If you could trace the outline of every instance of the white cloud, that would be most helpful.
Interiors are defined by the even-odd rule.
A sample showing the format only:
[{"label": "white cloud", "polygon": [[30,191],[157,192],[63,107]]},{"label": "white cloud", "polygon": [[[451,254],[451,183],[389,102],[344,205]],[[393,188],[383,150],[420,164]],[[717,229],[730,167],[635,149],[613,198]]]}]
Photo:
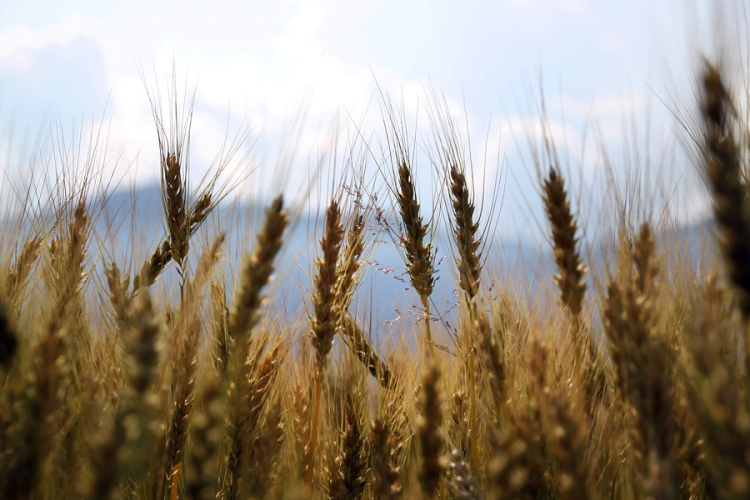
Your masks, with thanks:
[{"label": "white cloud", "polygon": [[[487,122],[499,96],[509,96],[522,85],[522,75],[536,71],[540,60],[552,65],[550,72],[565,82],[559,95],[548,95],[549,132],[575,164],[596,165],[580,148],[584,126],[597,126],[603,140],[615,148],[628,143],[623,127],[645,115],[649,93],[646,74],[632,74],[637,90],[623,91],[624,83],[611,76],[624,68],[644,68],[649,54],[632,52],[645,44],[638,13],[647,11],[645,0],[628,7],[634,14],[615,27],[603,8],[578,0],[536,0],[475,3],[457,8],[449,2],[422,2],[405,9],[399,1],[294,0],[279,2],[205,2],[186,0],[180,4],[134,0],[116,12],[82,1],[78,15],[38,15],[33,28],[18,25],[0,31],[0,79],[6,82],[6,100],[0,83],[0,122],[11,107],[40,122],[101,115],[108,98],[107,119],[111,121],[111,150],[125,144],[123,166],[138,158],[138,180],[155,179],[156,141],[152,116],[138,67],[143,66],[147,81],[165,83],[175,64],[178,82],[191,88],[197,83],[193,166],[209,165],[228,130],[232,136],[245,118],[262,134],[260,148],[270,169],[292,117],[305,107],[308,123],[296,150],[300,172],[333,140],[329,125],[339,119],[346,124],[338,130],[350,132],[347,112],[366,132],[382,133],[378,86],[411,118],[419,113],[420,141],[432,135],[427,115],[431,82],[447,92],[446,105],[461,133],[468,129],[475,163],[488,154],[488,168],[496,169],[496,157],[506,158],[542,138],[537,110],[511,109],[487,131]],[[462,83],[475,82],[464,102]],[[517,162],[508,167],[521,170]]]},{"label": "white cloud", "polygon": [[44,29],[32,29],[26,26],[14,26],[0,33],[0,61],[9,62],[16,67],[27,67],[33,64],[33,60],[28,57],[43,47],[49,45],[66,45],[76,38],[84,37],[99,41],[106,39],[107,27],[99,21],[90,17],[77,15],[70,15],[65,17],[58,23]]}]

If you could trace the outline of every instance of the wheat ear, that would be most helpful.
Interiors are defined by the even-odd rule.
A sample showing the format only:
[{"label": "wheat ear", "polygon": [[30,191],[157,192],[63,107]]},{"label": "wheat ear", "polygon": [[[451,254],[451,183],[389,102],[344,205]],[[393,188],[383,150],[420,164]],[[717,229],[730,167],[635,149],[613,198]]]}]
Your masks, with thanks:
[{"label": "wheat ear", "polygon": [[334,336],[338,327],[339,312],[335,310],[336,299],[335,294],[338,277],[336,273],[338,260],[344,232],[341,222],[341,213],[337,202],[332,200],[327,210],[325,220],[325,232],[321,242],[322,256],[316,263],[317,270],[314,280],[314,290],[312,299],[314,314],[309,317],[311,342],[316,352],[315,377],[309,459],[306,471],[306,485],[311,488],[314,477],[314,467],[315,453],[322,381],[326,365],[326,358],[331,349]]},{"label": "wheat ear", "polygon": [[393,387],[392,373],[387,364],[376,352],[370,341],[356,320],[351,314],[347,313],[342,320],[341,332],[343,333],[346,344],[359,360],[368,370],[371,375],[376,379],[383,388],[389,389]]},{"label": "wheat ear", "polygon": [[[735,136],[737,120],[735,108],[732,98],[724,82],[719,68],[706,63],[702,75],[700,102],[703,125],[701,149],[703,160],[703,170],[713,198],[714,212],[719,231],[719,242],[728,274],[739,299],[739,308],[746,321],[750,320],[750,206],[746,182],[743,177],[741,158],[741,148]],[[750,367],[750,334],[746,334],[745,343],[746,362]]]},{"label": "wheat ear", "polygon": [[[52,431],[65,424],[64,419],[72,412],[71,393],[74,388],[76,369],[82,370],[83,363],[76,365],[71,356],[83,357],[85,339],[74,339],[66,333],[66,328],[74,322],[80,309],[80,287],[85,277],[83,269],[89,225],[89,220],[84,201],[77,204],[72,218],[68,225],[68,235],[50,244],[49,283],[53,292],[51,305],[40,337],[35,339],[31,350],[32,368],[20,383],[24,385],[22,396],[13,409],[14,426],[3,437],[10,436],[11,456],[7,463],[0,464],[7,477],[0,478],[0,497],[8,499],[29,497],[36,486],[35,482],[41,473],[46,456],[57,451],[54,444],[59,443]],[[77,341],[79,349],[71,349],[71,341]]]},{"label": "wheat ear", "polygon": [[250,474],[247,480],[249,493],[251,498],[268,498],[270,492],[274,485],[276,478],[276,469],[278,465],[280,452],[284,439],[285,426],[282,418],[282,409],[280,401],[276,401],[266,412],[263,422],[263,432],[259,432],[250,451],[249,468]]},{"label": "wheat ear", "polygon": [[401,161],[398,167],[398,185],[397,202],[403,225],[404,233],[402,242],[406,255],[406,267],[409,274],[411,283],[421,300],[424,312],[425,328],[425,340],[428,346],[428,352],[433,352],[430,322],[430,305],[429,300],[434,288],[434,254],[429,240],[425,241],[428,235],[428,228],[422,219],[416,193],[416,189],[410,168],[405,161]]},{"label": "wheat ear", "polygon": [[[148,413],[147,391],[155,378],[158,358],[156,343],[160,331],[159,326],[155,321],[150,296],[146,293],[141,295],[128,305],[127,316],[130,320],[128,330],[123,332],[125,349],[124,369],[126,383],[114,421],[107,435],[101,442],[95,452],[92,463],[95,473],[95,478],[89,491],[88,498],[95,499],[104,499],[111,498],[122,476],[132,480],[140,479],[147,471],[136,462],[143,457],[138,456],[137,450],[142,449],[138,440],[151,438],[144,418]],[[117,269],[114,265],[109,269]],[[123,449],[129,452],[123,454]]]},{"label": "wheat ear", "polygon": [[364,434],[356,411],[355,402],[356,394],[346,393],[343,411],[344,415],[344,427],[340,440],[339,452],[329,470],[328,487],[328,495],[331,500],[358,500],[362,498],[367,481],[368,470],[369,466]]},{"label": "wheat ear", "polygon": [[[557,168],[551,167],[547,176],[543,182],[543,196],[545,208],[551,228],[554,256],[558,271],[555,279],[559,289],[561,301],[568,312],[571,322],[574,338],[576,364],[579,369],[584,369],[581,358],[580,349],[586,349],[590,358],[589,363],[596,363],[596,348],[591,339],[582,339],[584,333],[581,326],[581,315],[584,297],[587,286],[584,278],[586,270],[578,250],[578,226],[572,213],[564,181]],[[582,342],[587,342],[586,347],[582,346]]]},{"label": "wheat ear", "polygon": [[7,299],[10,303],[13,309],[17,308],[21,298],[21,290],[31,270],[39,255],[42,242],[41,237],[32,237],[26,241],[21,251],[15,260],[12,267],[8,268],[5,284],[5,291]]},{"label": "wheat ear", "polygon": [[243,471],[242,465],[250,450],[247,444],[251,444],[256,440],[259,429],[260,418],[283,357],[282,345],[277,343],[264,357],[258,365],[256,358],[252,356],[248,358],[240,375],[235,389],[232,394],[229,433],[231,443],[227,460],[227,481],[221,491],[221,499],[226,500],[236,500],[239,489],[239,484]]},{"label": "wheat ear", "polygon": [[371,455],[372,477],[372,491],[374,497],[384,500],[399,500],[402,495],[402,486],[400,478],[400,471],[396,458],[396,449],[394,449],[394,437],[392,432],[390,419],[386,418],[377,418],[373,423],[371,429],[371,436],[372,450]]},{"label": "wheat ear", "polygon": [[188,436],[190,422],[195,399],[195,388],[201,335],[200,308],[201,294],[213,268],[219,257],[224,238],[222,233],[214,241],[212,245],[205,250],[196,269],[195,275],[184,288],[173,335],[176,357],[172,387],[173,401],[167,436],[165,471],[174,497],[178,489],[180,469]]},{"label": "wheat ear", "polygon": [[358,272],[362,264],[361,258],[364,251],[364,241],[365,219],[363,213],[355,213],[351,226],[346,232],[346,243],[341,253],[336,273],[339,277],[336,284],[334,295],[337,301],[336,307],[340,314],[344,316],[347,312],[357,283],[358,276]]},{"label": "wheat ear", "polygon": [[262,290],[270,281],[274,268],[274,261],[281,248],[284,234],[288,221],[286,210],[284,208],[283,199],[280,195],[275,198],[266,212],[263,225],[258,235],[253,253],[246,260],[243,267],[240,290],[235,299],[233,308],[229,316],[228,325],[230,343],[241,345],[247,342],[247,338],[259,319],[259,310],[262,304]]},{"label": "wheat ear", "polygon": [[[480,248],[481,242],[478,231],[479,225],[474,219],[475,207],[467,185],[465,173],[454,163],[450,168],[450,190],[454,220],[453,225],[454,236],[458,250],[457,266],[459,271],[459,286],[463,291],[469,315],[469,332],[473,332],[476,305],[474,301],[479,289],[479,282],[481,270],[481,257]],[[474,339],[470,338],[469,356],[470,418],[471,465],[474,476],[478,475],[478,443],[477,430],[478,425],[476,393],[476,348]]]},{"label": "wheat ear", "polygon": [[420,466],[418,475],[424,498],[436,498],[440,481],[447,468],[444,446],[445,442],[442,428],[443,418],[443,403],[439,385],[440,371],[434,362],[427,366],[422,379],[422,389],[420,395],[420,403],[421,411],[417,424],[417,435],[419,443],[421,458]]},{"label": "wheat ear", "polygon": [[163,203],[169,234],[169,241],[172,258],[181,268],[189,250],[188,235],[189,227],[188,222],[186,197],[187,193],[187,176],[183,174],[181,165],[182,151],[162,151],[161,156],[162,188]]},{"label": "wheat ear", "polygon": [[452,473],[449,483],[449,488],[452,498],[459,500],[482,500],[483,496],[479,488],[477,479],[472,473],[468,465],[464,460],[460,452],[454,450],[451,454],[450,466]]}]

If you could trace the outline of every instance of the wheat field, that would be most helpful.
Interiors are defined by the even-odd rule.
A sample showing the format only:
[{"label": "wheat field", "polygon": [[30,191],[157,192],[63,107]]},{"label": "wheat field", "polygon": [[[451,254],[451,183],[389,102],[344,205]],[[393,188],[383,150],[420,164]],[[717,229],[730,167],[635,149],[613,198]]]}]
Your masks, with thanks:
[{"label": "wheat field", "polygon": [[[197,190],[189,180],[186,127],[172,129],[154,112],[159,142],[164,235],[139,263],[94,258],[103,242],[94,235],[97,202],[87,187],[99,183],[92,175],[51,180],[59,188],[51,214],[20,209],[22,222],[3,230],[0,303],[0,499],[494,499],[737,499],[750,497],[750,203],[745,165],[750,135],[721,67],[706,62],[697,80],[696,122],[691,129],[694,166],[702,173],[713,202],[715,254],[705,255],[709,265],[675,269],[657,237],[675,230],[669,221],[644,219],[618,229],[617,256],[603,272],[602,286],[592,286],[567,172],[557,163],[537,164],[539,193],[554,265],[555,298],[543,309],[533,308],[487,270],[493,213],[476,200],[471,169],[448,126],[432,145],[442,208],[420,201],[410,141],[392,108],[383,106],[387,145],[380,171],[390,189],[380,195],[393,217],[335,181],[316,232],[305,307],[294,315],[280,313],[269,293],[285,244],[302,202],[279,194],[267,206],[232,277],[224,276],[228,239],[223,229],[201,232],[232,186],[210,180]],[[379,341],[354,303],[377,239],[396,246],[422,317],[389,343]],[[444,339],[431,310],[437,263],[435,236],[442,222],[449,230],[459,313],[455,337]],[[155,285],[168,278],[173,291],[156,293]],[[365,178],[355,170],[346,174],[349,180]]]}]

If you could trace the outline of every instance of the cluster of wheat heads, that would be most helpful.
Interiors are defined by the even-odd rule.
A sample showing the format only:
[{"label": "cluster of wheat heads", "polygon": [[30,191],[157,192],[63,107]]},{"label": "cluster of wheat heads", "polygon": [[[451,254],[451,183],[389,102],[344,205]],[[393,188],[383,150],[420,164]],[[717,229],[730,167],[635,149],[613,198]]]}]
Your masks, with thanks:
[{"label": "cluster of wheat heads", "polygon": [[[722,262],[702,275],[693,272],[678,284],[656,239],[666,228],[649,221],[621,234],[619,262],[600,289],[589,284],[575,208],[560,164],[545,165],[538,183],[547,215],[558,297],[546,310],[536,310],[513,295],[513,283],[494,283],[485,268],[492,210],[484,210],[473,194],[471,171],[451,125],[440,128],[431,158],[446,210],[462,314],[450,352],[438,348],[429,305],[435,278],[435,211],[420,204],[408,136],[387,111],[389,149],[380,172],[389,176],[395,220],[389,226],[424,316],[417,348],[409,348],[407,325],[396,348],[374,342],[362,317],[352,307],[376,231],[384,229],[380,210],[338,191],[326,204],[306,307],[297,317],[282,317],[268,298],[268,288],[293,217],[282,195],[269,202],[251,248],[243,254],[232,291],[218,270],[226,242],[222,232],[199,241],[197,231],[222,198],[213,181],[194,192],[187,180],[189,121],[175,132],[157,118],[166,234],[132,276],[121,263],[97,261],[93,205],[81,188],[60,199],[51,228],[34,219],[5,242],[0,289],[0,498],[159,499],[411,499],[679,499],[747,498],[750,493],[750,402],[747,392],[750,297],[750,212],[744,168],[748,137],[719,68],[706,66],[700,81],[701,128],[696,136],[701,166],[713,196]],[[155,295],[154,284],[175,267],[180,293]]]}]

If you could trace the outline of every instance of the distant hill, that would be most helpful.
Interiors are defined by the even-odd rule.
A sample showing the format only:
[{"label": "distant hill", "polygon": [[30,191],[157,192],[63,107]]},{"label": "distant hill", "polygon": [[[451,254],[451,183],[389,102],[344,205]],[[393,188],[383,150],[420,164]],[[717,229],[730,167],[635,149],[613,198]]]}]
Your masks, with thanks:
[{"label": "distant hill", "polygon": [[[95,239],[102,243],[103,254],[95,256],[100,271],[103,264],[114,259],[123,270],[135,273],[149,253],[155,249],[165,234],[159,185],[131,191],[115,191],[110,194],[95,226]],[[387,336],[399,330],[414,328],[421,315],[418,296],[411,288],[397,249],[387,235],[381,233],[375,249],[369,258],[353,306],[355,313],[380,336]],[[492,275],[496,288],[490,291],[493,297],[505,292],[512,296],[523,295],[539,302],[549,298],[555,271],[551,248],[538,248],[515,241],[497,239],[486,246],[485,277]],[[277,277],[271,288],[271,302],[273,307],[284,315],[303,315],[309,304],[310,279],[314,259],[318,254],[321,223],[315,214],[303,213],[289,231],[277,265]],[[194,237],[191,254],[194,260],[202,247],[221,231],[226,232],[227,239],[224,246],[228,261],[225,271],[230,290],[238,276],[242,254],[252,249],[256,230],[266,207],[243,204],[222,204]],[[456,326],[458,294],[448,236],[443,229],[437,234],[438,259],[436,287],[432,298],[434,315],[452,330]],[[705,253],[705,236],[713,229],[710,222],[702,221],[678,228],[674,235],[660,235],[661,246],[675,238],[687,244],[687,252],[683,255],[696,264]],[[614,268],[614,263],[607,257],[610,246],[605,242],[594,242],[594,262],[587,265],[597,271]],[[175,283],[176,275],[171,264],[160,280],[161,290],[168,289]]]}]

